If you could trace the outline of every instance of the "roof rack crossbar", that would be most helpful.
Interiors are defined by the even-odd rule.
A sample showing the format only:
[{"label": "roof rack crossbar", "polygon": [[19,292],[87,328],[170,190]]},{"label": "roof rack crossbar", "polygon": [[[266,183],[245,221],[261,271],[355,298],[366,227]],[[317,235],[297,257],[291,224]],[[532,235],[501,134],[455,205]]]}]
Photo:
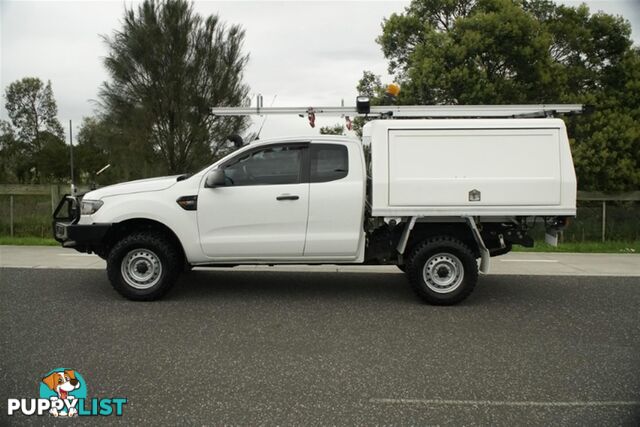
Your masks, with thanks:
[{"label": "roof rack crossbar", "polygon": [[309,114],[335,116],[374,116],[400,118],[513,118],[536,117],[550,117],[560,114],[578,114],[584,112],[583,104],[539,104],[537,105],[441,105],[385,106],[370,106],[370,113],[360,113],[355,106],[327,107],[219,107],[210,109],[212,114],[218,116],[269,115],[304,115]]}]

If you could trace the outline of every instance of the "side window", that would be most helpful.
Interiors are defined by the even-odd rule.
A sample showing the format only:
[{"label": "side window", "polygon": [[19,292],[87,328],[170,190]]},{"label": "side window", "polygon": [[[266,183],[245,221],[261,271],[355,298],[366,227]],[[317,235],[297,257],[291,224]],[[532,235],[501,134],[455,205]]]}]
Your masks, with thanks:
[{"label": "side window", "polygon": [[348,175],[348,152],[346,146],[337,144],[310,144],[310,179],[312,183],[327,182],[342,179]]},{"label": "side window", "polygon": [[283,145],[279,146],[266,147],[262,149],[248,153],[235,161],[224,168],[226,184],[228,186],[271,185],[286,184],[295,184],[301,182],[301,167],[302,163],[304,146],[298,145]]}]

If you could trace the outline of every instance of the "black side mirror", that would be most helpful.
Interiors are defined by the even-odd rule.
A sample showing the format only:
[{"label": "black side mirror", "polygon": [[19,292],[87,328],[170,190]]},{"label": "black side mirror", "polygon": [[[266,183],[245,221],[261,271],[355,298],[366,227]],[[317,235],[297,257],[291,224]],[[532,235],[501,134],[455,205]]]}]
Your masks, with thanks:
[{"label": "black side mirror", "polygon": [[209,173],[206,179],[205,184],[205,188],[213,188],[225,185],[225,175],[223,169],[215,169]]}]

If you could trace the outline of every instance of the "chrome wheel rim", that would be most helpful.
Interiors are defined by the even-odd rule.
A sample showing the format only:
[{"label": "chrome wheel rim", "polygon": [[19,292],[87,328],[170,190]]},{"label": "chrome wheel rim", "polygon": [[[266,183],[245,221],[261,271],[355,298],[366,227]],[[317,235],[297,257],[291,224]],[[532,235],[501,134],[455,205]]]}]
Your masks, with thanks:
[{"label": "chrome wheel rim", "polygon": [[464,278],[464,268],[462,263],[459,258],[452,254],[448,253],[439,253],[430,257],[425,264],[423,268],[423,278],[425,283],[429,289],[437,293],[450,293],[457,289],[461,284]]},{"label": "chrome wheel rim", "polygon": [[142,248],[130,251],[123,259],[121,265],[122,276],[127,284],[132,287],[140,290],[151,288],[159,282],[162,272],[162,264],[158,256],[152,250]]}]

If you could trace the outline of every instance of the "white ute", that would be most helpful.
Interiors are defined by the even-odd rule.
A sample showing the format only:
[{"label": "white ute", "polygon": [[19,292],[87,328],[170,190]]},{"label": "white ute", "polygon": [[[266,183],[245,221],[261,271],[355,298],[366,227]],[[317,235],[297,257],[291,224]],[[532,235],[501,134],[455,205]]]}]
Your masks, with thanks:
[{"label": "white ute", "polygon": [[101,188],[78,197],[65,196],[54,215],[54,234],[63,245],[106,258],[109,279],[116,290],[132,300],[155,300],[167,292],[182,271],[193,266],[230,266],[242,264],[394,264],[404,271],[417,295],[431,304],[454,304],[466,298],[476,285],[479,269],[488,273],[489,257],[508,253],[514,244],[531,246],[533,242],[527,231],[537,222],[543,223],[552,238],[576,212],[576,180],[564,121],[545,118],[513,119],[447,119],[373,120],[364,127],[362,141],[338,136],[316,136],[267,140],[247,145],[192,176],[177,176],[135,181]]}]

